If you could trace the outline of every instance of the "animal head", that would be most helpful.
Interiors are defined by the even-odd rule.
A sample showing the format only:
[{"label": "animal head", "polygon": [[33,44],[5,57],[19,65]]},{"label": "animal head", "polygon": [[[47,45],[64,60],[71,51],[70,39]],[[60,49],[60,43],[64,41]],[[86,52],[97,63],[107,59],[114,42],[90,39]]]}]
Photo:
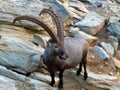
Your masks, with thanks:
[{"label": "animal head", "polygon": [[67,55],[63,46],[63,45],[60,44],[55,42],[51,39],[47,42],[47,47],[45,48],[49,50],[51,55],[57,57],[58,55],[59,58],[64,60],[68,58],[68,55]]}]

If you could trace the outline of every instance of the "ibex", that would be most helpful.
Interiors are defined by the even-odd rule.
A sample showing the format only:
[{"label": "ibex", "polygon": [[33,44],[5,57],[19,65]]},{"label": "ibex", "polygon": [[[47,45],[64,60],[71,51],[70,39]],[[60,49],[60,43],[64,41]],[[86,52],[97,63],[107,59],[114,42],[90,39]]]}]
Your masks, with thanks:
[{"label": "ibex", "polygon": [[44,63],[47,67],[49,72],[50,72],[51,78],[50,86],[54,86],[55,82],[55,79],[54,79],[56,71],[59,71],[59,83],[58,88],[59,90],[63,88],[63,74],[65,70],[65,69],[69,69],[74,67],[78,65],[79,63],[79,69],[78,69],[76,74],[79,75],[82,70],[82,64],[84,68],[84,79],[86,80],[88,76],[87,77],[86,65],[87,61],[88,45],[87,41],[81,38],[70,37],[64,38],[64,35],[62,22],[60,18],[53,10],[49,9],[43,9],[40,14],[47,13],[52,17],[54,22],[55,22],[57,29],[57,36],[53,30],[52,28],[51,28],[44,22],[40,19],[32,16],[20,16],[14,19],[13,23],[14,23],[19,20],[28,20],[33,22],[44,28],[48,33],[51,37],[51,38],[48,42],[45,50],[43,55],[43,59]]}]

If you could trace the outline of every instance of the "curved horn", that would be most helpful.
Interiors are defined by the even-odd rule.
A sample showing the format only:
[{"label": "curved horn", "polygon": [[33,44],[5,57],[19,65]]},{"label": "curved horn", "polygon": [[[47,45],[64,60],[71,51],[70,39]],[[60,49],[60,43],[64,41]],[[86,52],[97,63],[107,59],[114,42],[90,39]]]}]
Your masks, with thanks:
[{"label": "curved horn", "polygon": [[13,24],[15,24],[16,21],[23,20],[27,20],[33,22],[37,24],[46,30],[49,35],[50,35],[52,39],[56,41],[58,44],[59,42],[59,41],[58,37],[55,36],[55,32],[53,32],[51,28],[42,20],[39,18],[31,16],[24,15],[22,16],[17,17],[13,20]]},{"label": "curved horn", "polygon": [[61,20],[60,16],[57,15],[53,10],[49,8],[50,9],[43,9],[40,13],[40,15],[44,13],[47,13],[51,16],[55,23],[57,28],[57,35],[60,40],[63,41],[64,37],[63,25]]}]

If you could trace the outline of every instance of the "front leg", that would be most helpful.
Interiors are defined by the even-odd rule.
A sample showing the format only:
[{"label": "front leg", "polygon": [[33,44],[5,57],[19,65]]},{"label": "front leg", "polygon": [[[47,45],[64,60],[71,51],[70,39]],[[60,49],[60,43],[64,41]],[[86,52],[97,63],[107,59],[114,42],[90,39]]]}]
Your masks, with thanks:
[{"label": "front leg", "polygon": [[56,73],[50,73],[51,77],[51,80],[50,85],[53,87],[55,83],[55,78],[54,80],[55,74]]},{"label": "front leg", "polygon": [[77,76],[79,76],[82,70],[82,62],[80,62],[79,66],[79,70],[78,68],[76,75],[77,73]]},{"label": "front leg", "polygon": [[59,81],[58,90],[61,90],[63,87],[63,74],[64,70],[61,69],[59,73]]}]

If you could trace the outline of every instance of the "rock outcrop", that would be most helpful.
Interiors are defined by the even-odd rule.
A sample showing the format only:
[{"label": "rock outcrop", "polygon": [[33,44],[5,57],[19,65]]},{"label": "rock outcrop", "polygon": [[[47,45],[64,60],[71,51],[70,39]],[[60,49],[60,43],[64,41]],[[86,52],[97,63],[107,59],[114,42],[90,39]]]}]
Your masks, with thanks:
[{"label": "rock outcrop", "polygon": [[[113,66],[107,65],[117,70],[120,68],[119,54],[120,30],[120,15],[119,11],[120,9],[119,0],[63,0],[0,0],[0,90],[57,90],[47,84],[50,82],[50,77],[42,61],[42,57],[46,44],[47,40],[50,38],[44,29],[33,23],[26,21],[20,21],[15,24],[17,25],[12,24],[14,18],[21,15],[32,15],[41,18],[50,25],[51,28],[55,28],[54,23],[49,15],[45,14],[39,16],[39,14],[43,8],[47,8],[50,7],[59,15],[62,20],[62,22],[65,26],[65,36],[80,37],[86,39],[91,47],[90,48],[93,52],[98,54],[98,58],[102,61],[109,60]],[[87,82],[88,87],[93,87],[97,90],[98,89],[107,90],[105,89],[114,90],[118,90],[120,87],[120,82],[119,71],[114,77],[113,74],[109,75],[111,73],[105,74],[97,74],[88,70],[88,80]],[[82,85],[82,90],[90,89],[82,84],[86,83],[82,78],[76,76],[75,71],[70,71],[69,69],[68,73],[73,77],[76,82]],[[99,34],[103,30],[107,33],[99,36]],[[98,13],[101,9],[105,10],[99,13]],[[93,54],[92,58],[96,58]],[[25,76],[29,74],[31,76]],[[56,82],[58,79],[56,76]]]}]

